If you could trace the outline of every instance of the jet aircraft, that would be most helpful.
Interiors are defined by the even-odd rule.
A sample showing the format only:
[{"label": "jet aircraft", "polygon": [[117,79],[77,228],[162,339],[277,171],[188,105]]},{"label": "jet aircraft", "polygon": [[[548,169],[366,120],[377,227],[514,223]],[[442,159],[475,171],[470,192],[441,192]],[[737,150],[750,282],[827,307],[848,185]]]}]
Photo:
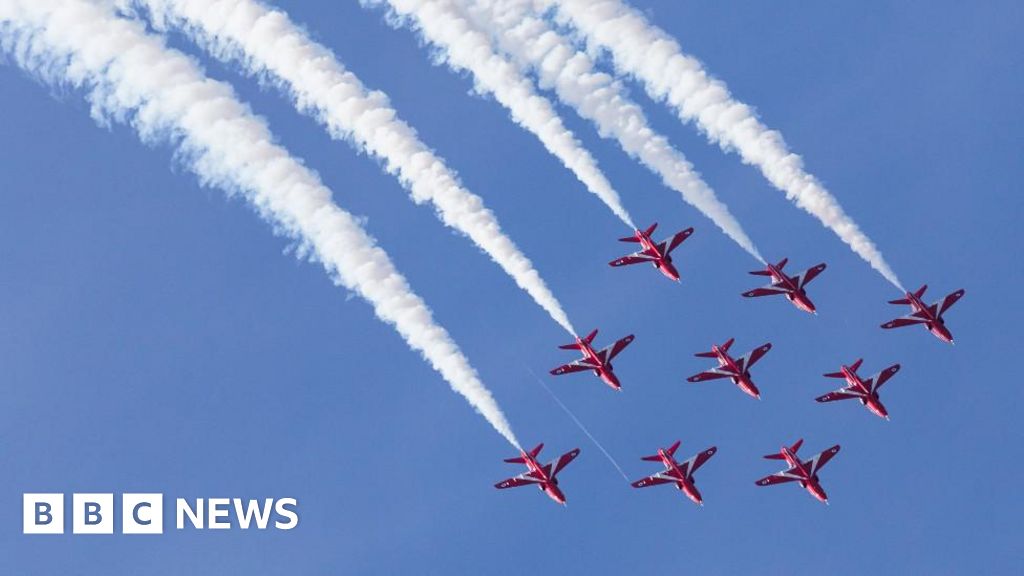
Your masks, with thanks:
[{"label": "jet aircraft", "polygon": [[717,448],[713,446],[695,455],[681,463],[676,462],[674,455],[682,442],[677,441],[668,448],[659,448],[657,455],[641,457],[646,461],[660,461],[665,466],[665,470],[632,483],[633,488],[641,488],[669,483],[674,483],[676,487],[694,502],[702,506],[703,502],[702,496],[696,487],[693,473],[717,452]]},{"label": "jet aircraft", "polygon": [[753,382],[749,370],[757,362],[771,349],[771,343],[767,343],[755,349],[742,357],[735,359],[730,356],[728,351],[735,339],[731,338],[721,346],[713,345],[711,351],[694,354],[699,357],[717,358],[719,366],[710,370],[702,372],[688,378],[688,382],[693,383],[722,378],[729,378],[744,392],[751,396],[760,399],[760,392]]},{"label": "jet aircraft", "polygon": [[753,271],[749,274],[771,277],[772,283],[768,285],[745,292],[741,296],[748,297],[757,297],[782,294],[799,309],[810,313],[817,314],[815,306],[806,294],[805,287],[808,284],[826,268],[826,264],[822,263],[807,270],[795,276],[789,276],[782,271],[789,259],[785,258],[775,265],[767,264],[764,270]]},{"label": "jet aircraft", "polygon": [[544,446],[542,442],[529,452],[521,451],[520,456],[503,460],[508,463],[518,463],[527,465],[528,471],[517,476],[507,479],[495,484],[496,488],[503,489],[531,485],[535,485],[557,503],[565,505],[566,501],[564,494],[559,487],[557,476],[565,467],[577,457],[580,452],[579,448],[574,449],[562,455],[558,459],[543,465],[539,464],[536,459]]},{"label": "jet aircraft", "polygon": [[598,331],[596,329],[587,336],[583,338],[576,336],[576,343],[559,346],[560,349],[577,350],[583,352],[583,358],[551,370],[552,375],[557,375],[590,370],[609,386],[617,391],[621,391],[621,385],[613,370],[612,360],[634,340],[634,335],[629,335],[619,340],[607,347],[597,351],[593,350],[592,343]]},{"label": "jet aircraft", "polygon": [[641,244],[641,250],[629,255],[617,259],[609,263],[613,267],[649,262],[664,275],[670,279],[678,282],[680,278],[679,274],[673,263],[670,253],[674,250],[693,233],[694,229],[691,227],[679,232],[659,243],[655,243],[650,236],[659,224],[655,223],[645,230],[636,230],[633,237],[620,238],[619,241],[637,243]]},{"label": "jet aircraft", "polygon": [[804,440],[800,439],[791,447],[783,446],[779,453],[763,456],[768,459],[784,460],[789,464],[789,468],[756,481],[757,486],[765,486],[796,481],[812,495],[821,502],[828,503],[828,496],[820,484],[817,472],[839,452],[840,446],[836,445],[812,457],[808,460],[802,461],[798,458],[797,453]]}]

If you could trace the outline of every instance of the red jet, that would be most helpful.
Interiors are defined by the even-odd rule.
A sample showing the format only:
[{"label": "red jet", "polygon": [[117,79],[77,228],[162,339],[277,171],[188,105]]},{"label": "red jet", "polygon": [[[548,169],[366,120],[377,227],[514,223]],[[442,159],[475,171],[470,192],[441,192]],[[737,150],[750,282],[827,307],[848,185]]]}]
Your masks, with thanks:
[{"label": "red jet", "polygon": [[758,389],[754,384],[748,369],[759,361],[772,347],[770,342],[737,359],[733,359],[727,352],[735,340],[731,338],[721,346],[713,345],[711,352],[705,352],[694,354],[698,357],[717,358],[719,363],[718,367],[687,378],[688,382],[693,383],[722,378],[729,378],[744,392],[753,397],[760,399],[760,394]]},{"label": "red jet", "polygon": [[763,456],[768,459],[784,460],[790,465],[789,469],[768,476],[756,481],[757,486],[764,486],[797,481],[812,495],[820,501],[828,503],[827,495],[820,485],[817,473],[841,448],[838,444],[814,456],[806,461],[801,461],[796,454],[802,443],[802,439],[796,442],[792,447],[783,446],[779,453]]},{"label": "red jet", "polygon": [[864,380],[856,373],[862,362],[862,358],[858,360],[850,366],[843,365],[840,372],[828,373],[823,376],[831,378],[842,378],[847,381],[848,386],[816,398],[816,402],[829,402],[848,399],[857,399],[872,412],[882,418],[890,420],[886,409],[879,399],[878,392],[882,385],[898,372],[900,368],[900,364],[895,364]]},{"label": "red jet", "polygon": [[551,370],[552,375],[560,375],[575,372],[591,370],[608,385],[617,391],[621,391],[621,385],[614,373],[611,361],[634,340],[634,335],[629,335],[617,341],[612,345],[595,352],[591,344],[599,330],[594,329],[586,338],[576,337],[576,343],[559,346],[560,349],[579,350],[583,352],[584,358]]},{"label": "red jet", "polygon": [[890,301],[891,304],[911,305],[913,313],[880,325],[884,330],[917,324],[924,324],[933,335],[945,342],[953,344],[953,336],[945,325],[942,315],[965,294],[965,290],[961,289],[950,294],[940,301],[929,306],[924,304],[921,299],[927,288],[926,284],[914,293],[906,292],[905,298]]},{"label": "red jet", "polygon": [[699,453],[682,463],[677,463],[674,458],[674,454],[680,445],[681,441],[676,441],[672,446],[666,449],[659,449],[657,455],[641,457],[646,461],[660,461],[666,466],[665,470],[632,483],[633,488],[641,488],[674,482],[675,486],[694,502],[703,506],[702,496],[696,487],[693,477],[694,472],[716,453],[717,448],[713,446]]},{"label": "red jet", "polygon": [[670,279],[679,282],[680,278],[678,271],[674,266],[670,253],[691,235],[695,231],[692,227],[677,233],[671,237],[659,243],[654,242],[651,237],[658,224],[654,223],[646,230],[636,230],[633,237],[620,238],[619,241],[626,242],[641,243],[642,250],[615,260],[609,263],[613,267],[649,262],[663,274]]},{"label": "red jet", "polygon": [[748,291],[741,295],[745,297],[758,297],[771,295],[782,294],[799,309],[810,313],[817,314],[814,304],[806,294],[804,287],[808,284],[826,268],[826,264],[822,263],[807,270],[799,275],[790,277],[782,271],[789,259],[785,258],[776,265],[767,264],[765,270],[751,271],[751,275],[768,276],[772,277],[772,283],[766,286]]},{"label": "red jet", "polygon": [[532,484],[536,485],[552,499],[560,504],[566,504],[566,498],[558,486],[557,474],[579,455],[580,449],[576,448],[564,454],[556,460],[542,466],[538,464],[536,458],[544,446],[542,442],[528,453],[521,450],[521,456],[504,460],[505,462],[525,464],[529,470],[522,474],[495,484],[495,488],[502,489],[524,486]]}]

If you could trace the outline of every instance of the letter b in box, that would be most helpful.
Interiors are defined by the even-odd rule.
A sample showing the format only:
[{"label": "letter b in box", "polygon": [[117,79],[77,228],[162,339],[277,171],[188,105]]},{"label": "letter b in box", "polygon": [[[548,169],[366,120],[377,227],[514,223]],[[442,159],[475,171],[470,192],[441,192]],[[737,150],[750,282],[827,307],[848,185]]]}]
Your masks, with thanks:
[{"label": "letter b in box", "polygon": [[63,493],[24,493],[23,498],[23,534],[63,534],[64,530],[63,499]]},{"label": "letter b in box", "polygon": [[74,534],[112,534],[114,529],[114,499],[112,494],[75,493],[72,498],[73,504],[73,512],[72,517]]}]

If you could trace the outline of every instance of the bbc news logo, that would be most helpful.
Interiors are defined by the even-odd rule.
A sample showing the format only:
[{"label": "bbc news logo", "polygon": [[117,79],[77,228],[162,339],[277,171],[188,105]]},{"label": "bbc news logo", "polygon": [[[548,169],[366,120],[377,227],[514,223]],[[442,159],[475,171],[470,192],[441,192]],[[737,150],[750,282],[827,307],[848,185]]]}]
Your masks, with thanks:
[{"label": "bbc news logo", "polygon": [[[200,498],[192,500],[178,497],[175,501],[175,526],[176,530],[192,529],[225,530],[235,528],[265,530],[269,528],[280,530],[293,530],[298,524],[297,500],[293,498],[246,500],[238,498]],[[120,499],[120,534],[164,534],[164,496],[158,493],[124,493]],[[115,495],[111,493],[74,493],[71,498],[71,525],[73,534],[113,534],[115,527]],[[64,493],[25,493],[23,497],[23,534],[64,534],[66,525]]]}]

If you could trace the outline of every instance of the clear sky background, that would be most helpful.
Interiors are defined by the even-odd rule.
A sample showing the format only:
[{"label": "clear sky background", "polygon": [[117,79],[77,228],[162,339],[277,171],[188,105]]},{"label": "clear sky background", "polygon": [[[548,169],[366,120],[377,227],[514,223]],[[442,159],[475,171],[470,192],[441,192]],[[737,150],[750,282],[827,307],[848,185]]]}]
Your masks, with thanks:
[{"label": "clear sky background", "polygon": [[[574,356],[554,348],[570,339],[489,260],[419,206],[375,162],[334,141],[273,92],[204,57],[210,75],[232,82],[290,150],[319,172],[339,203],[359,216],[473,361],[525,444],[546,442],[545,457],[579,446],[583,455],[560,476],[570,504],[564,510],[533,489],[498,492],[493,483],[517,472],[509,446],[360,300],[333,286],[321,268],[298,259],[244,203],[200,186],[163,148],[145,148],[127,128],[98,129],[80,93],[55,95],[10,65],[0,67],[0,514],[0,572],[12,574],[293,574],[750,573],[917,574],[1014,573],[1024,563],[1019,369],[1021,253],[1024,70],[1019,33],[1024,12],[1018,2],[636,2],[787,139],[880,248],[909,288],[930,284],[929,301],[963,286],[968,295],[946,316],[958,344],[950,348],[918,327],[886,332],[877,326],[906,310],[884,303],[900,294],[808,215],[794,208],[753,169],[720,150],[633,87],[654,123],[694,162],[769,258],[789,257],[795,271],[826,260],[830,267],[809,288],[821,316],[803,314],[781,299],[744,300],[739,293],[758,284],[754,260],[566,108],[562,116],[596,155],[638,223],[660,222],[664,233],[695,225],[697,233],[676,252],[684,282],[676,286],[645,266],[613,270],[605,264],[630,248],[614,240],[629,232],[496,103],[468,94],[472,83],[436,65],[409,30],[394,30],[355,2],[289,2],[286,7],[370,86],[387,92],[400,112],[486,202],[545,277],[581,331],[600,327],[599,344],[632,332],[638,339],[615,363],[625,391],[617,395],[589,374],[547,378],[546,371]],[[169,507],[175,497],[296,497],[301,523],[291,532],[173,530],[162,536],[22,536],[21,494],[47,492],[164,492]],[[720,451],[696,476],[707,505],[700,509],[669,487],[633,491],[529,374],[540,373],[635,479],[658,468],[637,458],[681,438],[680,457],[715,444]],[[780,467],[759,457],[801,437],[808,455],[838,442],[844,449],[821,474],[832,505],[821,505],[793,484],[759,489],[752,481]],[[683,379],[711,364],[691,355],[731,336],[742,352],[770,340],[775,346],[754,372],[764,400],[755,402],[726,381],[690,385]],[[898,361],[904,368],[882,391],[893,420],[886,423],[853,402],[818,405],[812,399],[838,385],[820,376],[860,357],[865,376]],[[172,44],[200,54],[179,36]]]}]

